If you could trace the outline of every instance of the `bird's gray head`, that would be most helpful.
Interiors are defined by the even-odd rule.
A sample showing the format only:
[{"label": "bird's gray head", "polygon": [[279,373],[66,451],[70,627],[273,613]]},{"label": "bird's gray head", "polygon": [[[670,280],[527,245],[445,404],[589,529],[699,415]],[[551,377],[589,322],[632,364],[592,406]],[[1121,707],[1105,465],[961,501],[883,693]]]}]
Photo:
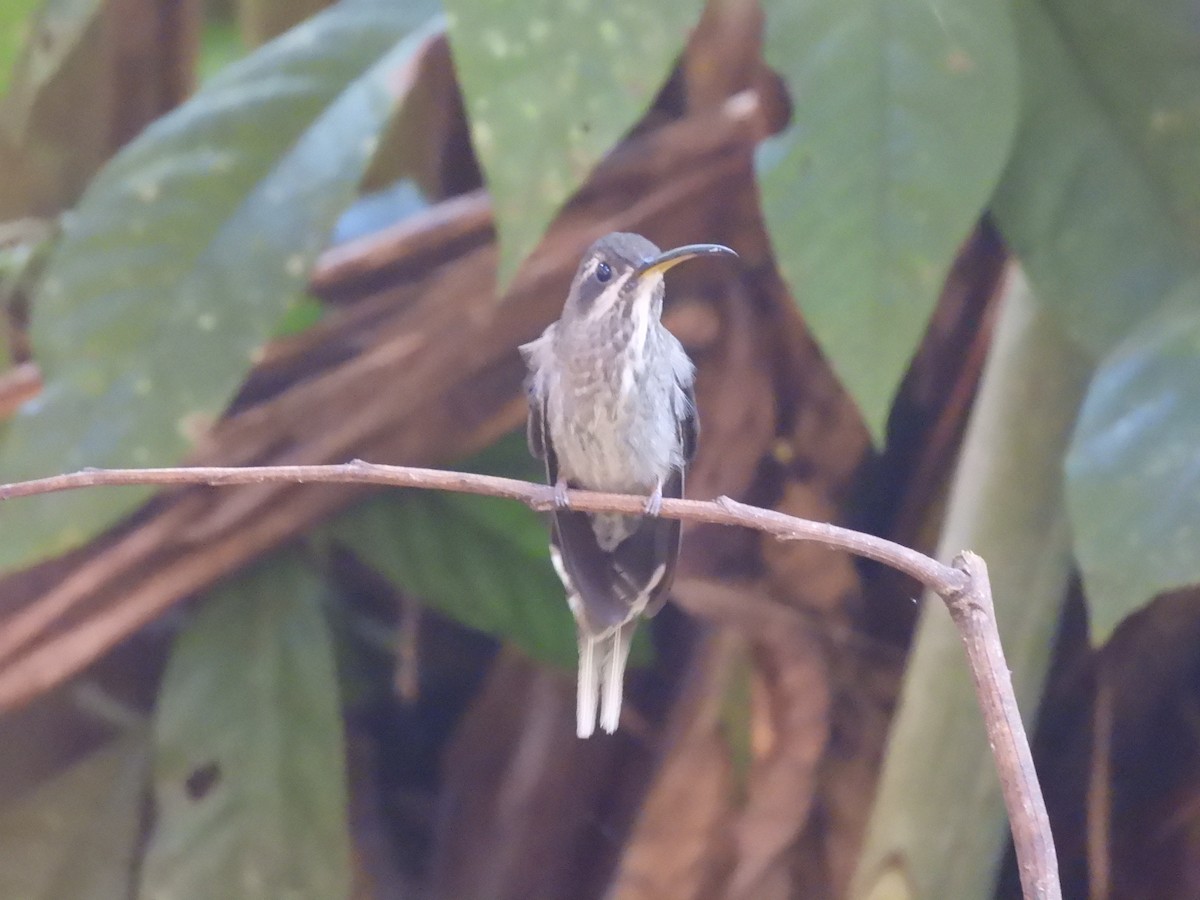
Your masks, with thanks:
[{"label": "bird's gray head", "polygon": [[716,254],[737,256],[730,248],[714,244],[700,244],[683,246],[664,253],[652,242],[638,234],[615,232],[598,239],[584,255],[574,278],[564,311],[564,319],[597,321],[609,315],[649,314],[657,318],[661,313],[664,290],[663,277],[666,270],[679,263],[697,257]]}]

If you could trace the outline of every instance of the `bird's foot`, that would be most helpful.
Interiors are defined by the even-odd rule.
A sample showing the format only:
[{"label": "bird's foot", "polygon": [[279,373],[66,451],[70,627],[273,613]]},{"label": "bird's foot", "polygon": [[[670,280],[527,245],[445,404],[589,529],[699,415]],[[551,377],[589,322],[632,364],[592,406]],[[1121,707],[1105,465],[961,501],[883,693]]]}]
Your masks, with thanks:
[{"label": "bird's foot", "polygon": [[553,498],[555,506],[558,510],[569,510],[570,506],[570,502],[568,494],[568,486],[566,480],[559,477],[554,486],[554,491]]},{"label": "bird's foot", "polygon": [[658,517],[661,511],[663,498],[661,481],[659,481],[646,501],[644,509],[646,515],[653,517]]}]

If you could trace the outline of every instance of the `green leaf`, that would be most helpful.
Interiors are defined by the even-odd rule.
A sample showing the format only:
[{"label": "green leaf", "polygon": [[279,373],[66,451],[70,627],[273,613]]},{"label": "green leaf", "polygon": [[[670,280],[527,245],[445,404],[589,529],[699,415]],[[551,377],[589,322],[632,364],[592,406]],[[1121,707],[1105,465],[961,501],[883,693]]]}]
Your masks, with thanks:
[{"label": "green leaf", "polygon": [[[27,136],[39,101],[54,81],[62,76],[84,51],[89,40],[94,41],[97,24],[103,12],[102,0],[47,0],[43,3],[22,1],[14,5],[6,5],[0,16],[13,17],[0,28],[8,51],[13,53],[0,77],[5,80],[0,125],[0,136],[15,145]],[[11,72],[11,85],[7,84]]]},{"label": "green leaf", "polygon": [[[10,423],[0,445],[0,467],[12,481],[90,466],[174,464],[223,409],[282,315],[303,293],[308,271],[338,213],[350,202],[395,103],[397,74],[430,30],[409,34],[416,10],[381,2],[340,4],[215,76],[192,101],[151,126],[102,171],[69,221],[34,304],[33,339],[47,382],[44,392]],[[8,529],[0,553],[0,568],[10,568],[76,545],[127,512],[149,492],[138,487],[114,492],[83,491],[13,507],[22,527]]]},{"label": "green leaf", "polygon": [[[1199,209],[1200,167],[1195,165],[1200,113],[1194,98],[1200,95],[1200,54],[1180,50],[1187,32],[1178,20],[1182,4],[1166,0],[1132,6],[1113,2],[1039,4],[1021,0],[1015,5],[1021,47],[1023,112],[1013,156],[992,204],[997,223],[1021,259],[1042,300],[1056,313],[1069,335],[1098,359],[1157,307],[1166,294],[1200,268],[1200,246],[1194,224]],[[1180,165],[1180,135],[1187,135],[1188,166]],[[1196,23],[1193,16],[1190,38],[1194,47]]]},{"label": "green leaf", "polygon": [[1018,70],[1008,6],[981,0],[949,4],[924,0],[857,0],[853,2],[766,0],[765,52],[768,63],[784,77],[793,99],[793,125],[760,147],[757,160],[763,208],[778,263],[808,323],[841,379],[858,404],[877,442],[881,441],[892,399],[922,336],[956,250],[977,219],[1002,170],[1016,123]]},{"label": "green leaf", "polygon": [[352,548],[359,557],[405,591],[466,626],[513,641],[532,656],[563,668],[574,666],[576,650],[575,627],[564,598],[563,589],[549,562],[547,528],[537,515],[514,501],[421,491],[398,491],[377,495],[330,523],[328,535]]},{"label": "green leaf", "polygon": [[277,337],[295,335],[303,332],[314,326],[321,321],[325,313],[325,305],[318,299],[308,295],[295,297],[293,302],[278,320],[272,336]]},{"label": "green leaf", "polygon": [[1182,238],[1191,246],[1200,246],[1200,169],[1197,165],[1200,131],[1200,20],[1194,0],[1148,0],[1133,6],[1121,0],[1046,0],[1045,5],[1058,33],[1085,74],[1090,91],[1102,105],[1182,231]]},{"label": "green leaf", "polygon": [[142,900],[173,898],[239,900],[286,898],[321,900],[349,897],[351,881],[344,746],[331,639],[321,608],[322,583],[292,554],[271,559],[210,596],[174,646],[161,689],[155,725],[155,827],[143,869]]},{"label": "green leaf", "polygon": [[148,763],[144,734],[132,734],[103,748],[43,785],[30,796],[0,811],[0,896],[28,900],[125,900],[131,895],[135,853],[139,839]]},{"label": "green leaf", "polygon": [[500,245],[499,286],[507,285],[522,259],[532,250],[556,213],[610,148],[636,123],[665,81],[704,5],[702,0],[657,0],[653,2],[536,0],[518,5],[488,0],[446,0],[450,42],[471,125],[472,139],[491,196]]},{"label": "green leaf", "polygon": [[31,33],[34,14],[41,4],[41,0],[7,0],[6,4],[0,5],[0,95],[4,94],[8,88],[11,73],[22,48]]},{"label": "green leaf", "polygon": [[1067,501],[1073,524],[1075,548],[1088,597],[1093,641],[1101,644],[1122,619],[1161,592],[1200,582],[1200,423],[1200,278],[1195,278],[1172,295],[1164,309],[1125,340],[1099,367],[1086,398],[1067,459]]},{"label": "green leaf", "polygon": [[88,181],[111,152],[117,99],[113,82],[116,29],[107,27],[111,18],[103,0],[45,0],[26,29],[15,29],[25,40],[6,91],[0,97],[0,211],[0,219],[54,215],[77,200]]},{"label": "green leaf", "polygon": [[210,4],[206,10],[204,25],[201,31],[197,75],[202,82],[208,80],[228,65],[245,55],[246,48],[234,17],[234,10],[230,8],[218,8]]}]

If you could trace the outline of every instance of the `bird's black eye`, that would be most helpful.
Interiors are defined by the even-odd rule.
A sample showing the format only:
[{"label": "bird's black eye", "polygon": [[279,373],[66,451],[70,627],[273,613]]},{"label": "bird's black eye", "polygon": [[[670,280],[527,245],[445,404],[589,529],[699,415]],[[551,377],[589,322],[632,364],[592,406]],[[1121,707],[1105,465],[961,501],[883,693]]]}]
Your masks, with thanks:
[{"label": "bird's black eye", "polygon": [[598,282],[602,283],[606,283],[612,278],[612,270],[608,263],[600,262],[597,266],[595,272],[595,276]]}]

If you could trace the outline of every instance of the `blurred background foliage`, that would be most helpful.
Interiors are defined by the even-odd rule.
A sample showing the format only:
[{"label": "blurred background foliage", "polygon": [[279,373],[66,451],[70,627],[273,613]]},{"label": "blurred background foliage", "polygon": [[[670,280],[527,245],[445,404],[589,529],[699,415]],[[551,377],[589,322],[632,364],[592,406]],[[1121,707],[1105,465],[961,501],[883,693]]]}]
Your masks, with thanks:
[{"label": "blurred background foliage", "polygon": [[[524,448],[515,346],[553,319],[581,247],[612,227],[645,229],[659,243],[721,239],[743,254],[744,272],[683,282],[669,320],[699,361],[706,434],[693,496],[723,492],[800,515],[841,520],[948,557],[968,546],[989,560],[1006,647],[1039,754],[1070,896],[1196,896],[1197,657],[1200,505],[1200,21],[1187,0],[842,3],[781,0],[590,2],[435,0],[42,0],[0,9],[0,296],[6,312],[0,388],[0,471],[8,482],[94,466],[345,461],[353,456],[539,478]],[[833,555],[696,530],[678,601],[693,619],[668,613],[639,648],[633,720],[614,740],[576,746],[568,728],[574,636],[538,517],[511,503],[450,495],[247,489],[227,496],[121,488],[11,501],[0,514],[0,761],[0,897],[500,897],[689,896],[1007,897],[1015,890],[1002,807],[957,639],[940,609],[905,612],[913,587]]]}]

